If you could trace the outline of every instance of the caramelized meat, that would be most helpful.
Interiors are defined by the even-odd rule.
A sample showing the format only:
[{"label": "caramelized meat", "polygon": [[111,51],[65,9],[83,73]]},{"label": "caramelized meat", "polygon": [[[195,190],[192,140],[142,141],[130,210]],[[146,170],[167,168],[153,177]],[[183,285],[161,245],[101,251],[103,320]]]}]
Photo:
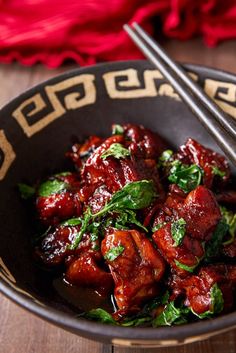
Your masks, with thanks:
[{"label": "caramelized meat", "polygon": [[[202,243],[209,240],[221,217],[220,210],[211,191],[202,186],[200,186],[189,193],[185,199],[180,194],[176,198],[176,194],[170,193],[166,201],[154,222],[154,226],[160,225],[160,227],[153,235],[153,239],[155,243],[160,250],[162,255],[176,272],[183,276],[188,275],[188,271],[192,271],[198,264],[200,260],[204,255],[204,244]],[[178,222],[179,219],[183,219],[186,223],[185,228],[185,233],[181,244],[177,245],[174,239],[172,225],[174,222]],[[188,268],[186,271],[186,265]]]},{"label": "caramelized meat", "polygon": [[90,136],[82,145],[77,143],[72,146],[72,151],[68,152],[66,156],[71,159],[77,169],[80,170],[83,165],[90,155],[94,152],[96,148],[100,146],[104,139],[101,138],[97,136]]},{"label": "caramelized meat", "polygon": [[80,216],[82,212],[82,208],[80,200],[79,194],[66,191],[58,194],[53,194],[47,197],[38,197],[36,204],[37,209],[40,220],[46,225],[55,225],[61,222],[74,216]]},{"label": "caramelized meat", "polygon": [[228,257],[236,259],[236,238],[235,238],[232,243],[228,244],[224,246],[223,247],[223,254]]},{"label": "caramelized meat", "polygon": [[[190,164],[195,164],[202,168],[204,172],[204,185],[209,188],[212,188],[214,182],[217,178],[218,185],[225,184],[229,179],[230,175],[230,171],[229,166],[225,158],[221,155],[215,152],[210,149],[206,148],[196,141],[190,138],[189,138],[185,144],[180,147],[180,151],[177,156],[183,163]],[[219,177],[218,173],[222,173],[222,177]]]},{"label": "caramelized meat", "polygon": [[[134,153],[135,143],[125,139],[125,135],[115,135],[110,137],[103,142],[87,160],[82,170],[82,179],[86,181],[84,186],[81,191],[84,202],[90,205],[94,204],[93,198],[98,196],[98,191],[101,186],[106,189],[106,193],[112,194],[122,188],[128,183],[143,180],[153,180],[160,198],[164,198],[164,191],[159,179],[158,171],[156,165],[157,164],[156,160],[151,158],[153,155],[157,154],[160,149],[158,147],[159,140],[155,141],[155,135],[153,134],[152,139],[149,140],[149,136],[144,134],[146,129],[140,128],[144,135],[143,140],[142,148],[141,152]],[[130,155],[124,158],[115,158],[113,155],[103,159],[104,152],[108,150],[113,144],[119,144],[129,151]],[[138,144],[135,149],[139,150]],[[96,195],[94,195],[95,189],[96,191]],[[105,204],[101,203],[101,207]],[[104,201],[107,201],[107,197]]]},{"label": "caramelized meat", "polygon": [[[36,206],[39,218],[41,222],[48,226],[51,225],[56,225],[66,219],[68,219],[74,216],[80,216],[82,212],[82,206],[79,193],[80,187],[80,183],[77,174],[70,174],[68,175],[57,175],[47,181],[44,185],[49,182],[56,182],[61,183],[62,187],[60,191],[50,193],[46,196],[38,195],[36,202]],[[48,189],[45,190],[48,191]]]},{"label": "caramelized meat", "polygon": [[139,126],[130,124],[123,125],[124,135],[127,139],[131,141],[130,149],[135,156],[140,157],[146,159],[157,159],[161,154],[167,147],[165,143],[158,134],[151,131],[151,130],[147,129],[140,125]]},{"label": "caramelized meat", "polygon": [[[141,233],[135,230],[122,230],[110,229],[102,242],[102,253],[108,264],[115,283],[115,287],[114,294],[118,308],[124,310],[132,309],[134,307],[139,307],[144,302],[158,294],[160,286],[160,281],[163,275],[165,266],[162,258],[158,252],[153,246],[151,242]],[[106,255],[118,247],[122,247],[123,251],[114,259],[108,259],[110,258]]]},{"label": "caramelized meat", "polygon": [[236,266],[234,265],[215,264],[207,266],[201,268],[198,275],[189,276],[185,279],[181,279],[175,276],[172,281],[171,286],[175,296],[180,294],[185,296],[185,305],[189,307],[198,315],[200,315],[208,311],[213,312],[214,310],[212,306],[214,299],[213,301],[212,288],[216,283],[222,293],[223,297],[224,308],[223,309],[225,313],[231,310],[234,304],[234,294],[236,287]]},{"label": "caramelized meat", "polygon": [[100,251],[96,250],[100,245],[98,238],[92,242],[89,234],[84,234],[83,237],[78,246],[75,250],[70,250],[69,247],[77,235],[79,231],[81,226],[61,226],[57,226],[54,230],[50,228],[40,245],[36,249],[36,255],[42,260],[44,264],[53,266],[62,264],[65,262],[70,263],[73,259],[81,254],[86,253],[91,255],[98,260],[101,259],[101,255]]},{"label": "caramelized meat", "polygon": [[206,241],[210,238],[216,226],[221,218],[221,214],[220,209],[218,205],[212,192],[204,187],[199,185],[196,189],[189,193],[184,202],[182,210],[180,212],[180,216],[184,218],[187,224],[187,231],[192,237]]},{"label": "caramelized meat", "polygon": [[74,284],[80,286],[85,286],[95,288],[100,294],[107,295],[110,293],[113,286],[113,280],[111,274],[107,272],[99,266],[92,255],[88,253],[84,253],[84,255],[82,255],[78,258],[71,262],[66,272],[66,279],[69,283]]},{"label": "caramelized meat", "polygon": [[[191,238],[189,235],[185,235],[182,244],[178,246],[175,245],[175,242],[172,236],[171,227],[171,222],[168,222],[153,234],[153,239],[158,248],[163,256],[166,260],[177,273],[181,276],[186,276],[198,265],[199,261],[204,255],[204,249],[203,244],[199,240]],[[185,269],[185,268],[189,268],[189,271]]]}]

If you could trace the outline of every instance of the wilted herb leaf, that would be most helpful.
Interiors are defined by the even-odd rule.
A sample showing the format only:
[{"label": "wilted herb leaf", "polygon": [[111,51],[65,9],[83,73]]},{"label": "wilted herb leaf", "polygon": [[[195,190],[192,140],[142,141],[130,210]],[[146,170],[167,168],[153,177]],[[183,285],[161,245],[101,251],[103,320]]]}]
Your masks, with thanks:
[{"label": "wilted herb leaf", "polygon": [[107,251],[107,252],[104,256],[105,259],[109,261],[114,261],[116,258],[122,254],[125,248],[121,245],[114,247]]},{"label": "wilted herb leaf", "polygon": [[186,322],[186,316],[189,312],[189,309],[185,307],[184,308],[182,307],[178,308],[176,307],[174,302],[172,301],[166,305],[162,313],[155,318],[152,323],[153,327],[164,326],[170,326],[173,324],[178,324]]},{"label": "wilted herb leaf", "polygon": [[[110,209],[117,210],[125,210],[127,209],[136,210],[148,207],[152,201],[155,196],[155,189],[153,181],[141,180],[142,181],[133,182],[126,184],[122,189],[118,191],[114,194],[109,202],[104,208],[101,212],[105,212]],[[101,211],[96,214],[98,215]]]},{"label": "wilted herb leaf", "polygon": [[76,226],[81,224],[82,222],[81,218],[79,217],[74,217],[76,218],[72,218],[65,221],[60,224],[63,226]]},{"label": "wilted herb leaf", "polygon": [[91,213],[90,209],[87,210],[82,219],[82,225],[77,237],[76,237],[74,241],[69,247],[71,250],[76,249],[83,235],[87,229],[91,221],[95,219],[105,215],[109,212],[114,212],[119,213],[123,211],[128,214],[126,220],[139,226],[141,224],[135,219],[134,214],[129,211],[141,209],[149,206],[155,196],[155,189],[153,181],[141,180],[142,181],[132,182],[125,185],[122,189],[118,191],[114,194],[109,202],[98,212],[94,214]]},{"label": "wilted herb leaf", "polygon": [[163,152],[159,158],[158,165],[158,167],[162,167],[163,165],[165,167],[172,158],[173,154],[173,151],[168,149]]},{"label": "wilted herb leaf", "polygon": [[112,324],[116,325],[116,321],[113,319],[112,315],[103,309],[99,308],[95,309],[93,309],[83,315],[85,318],[90,319],[96,321],[98,321],[105,324]]},{"label": "wilted herb leaf", "polygon": [[175,246],[177,246],[181,245],[182,242],[185,235],[186,229],[186,221],[182,218],[179,219],[171,223],[171,233],[173,238],[175,242]]},{"label": "wilted herb leaf", "polygon": [[62,181],[55,179],[51,180],[48,180],[40,185],[38,192],[39,196],[46,197],[50,196],[50,195],[59,193],[67,189],[68,188],[68,184]]},{"label": "wilted herb leaf", "polygon": [[197,264],[193,266],[189,266],[180,262],[177,260],[175,260],[175,264],[180,268],[189,272],[192,273],[198,265],[199,261],[199,259]]},{"label": "wilted herb leaf", "polygon": [[210,292],[211,296],[211,309],[201,314],[198,314],[193,311],[192,311],[194,315],[198,316],[201,319],[212,317],[214,314],[218,314],[219,313],[223,310],[224,306],[224,301],[222,292],[217,283],[215,283],[211,288]]},{"label": "wilted herb leaf", "polygon": [[215,257],[219,254],[221,246],[222,246],[223,240],[229,229],[229,226],[225,223],[224,219],[222,220],[220,220],[209,242],[207,242],[206,247],[205,255],[206,259],[213,257]]},{"label": "wilted herb leaf", "polygon": [[23,183],[18,183],[18,188],[21,195],[21,198],[26,199],[28,199],[34,196],[36,191],[34,187],[28,185]]},{"label": "wilted herb leaf", "polygon": [[124,132],[124,130],[122,126],[118,124],[113,124],[112,127],[112,135],[122,135]]},{"label": "wilted herb leaf", "polygon": [[183,191],[187,193],[196,188],[201,182],[203,174],[203,170],[198,166],[194,164],[189,166],[182,164],[180,161],[176,160],[172,162],[172,166],[170,170],[168,180],[172,183],[174,183],[178,185]]},{"label": "wilted herb leaf", "polygon": [[120,143],[113,143],[101,156],[102,159],[106,159],[107,157],[111,156],[117,159],[125,158],[130,156],[130,152],[127,148],[123,147]]},{"label": "wilted herb leaf", "polygon": [[226,174],[226,172],[221,170],[217,167],[216,166],[212,166],[212,172],[213,174],[221,177],[222,179]]},{"label": "wilted herb leaf", "polygon": [[152,228],[152,232],[155,232],[160,229],[167,224],[165,223],[167,222],[163,222],[158,224]]},{"label": "wilted herb leaf", "polygon": [[234,213],[226,208],[226,207],[221,206],[220,209],[221,209],[221,213],[223,217],[223,219],[228,226],[229,228],[228,230],[230,235],[230,239],[227,239],[225,242],[224,240],[224,245],[227,245],[233,242],[235,237],[236,229],[236,213]]}]

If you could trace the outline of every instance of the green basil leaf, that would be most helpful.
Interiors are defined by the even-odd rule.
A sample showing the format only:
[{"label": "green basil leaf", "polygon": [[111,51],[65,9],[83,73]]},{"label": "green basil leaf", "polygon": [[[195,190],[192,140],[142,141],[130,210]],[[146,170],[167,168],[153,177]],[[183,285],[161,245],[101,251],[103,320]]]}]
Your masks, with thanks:
[{"label": "green basil leaf", "polygon": [[158,163],[158,167],[163,167],[167,166],[169,161],[171,160],[173,155],[173,151],[168,149],[163,152],[159,158]]},{"label": "green basil leaf", "polygon": [[105,324],[112,324],[116,325],[117,324],[115,320],[113,319],[112,315],[103,309],[99,308],[95,309],[93,309],[83,315],[85,318],[93,320],[98,321]]},{"label": "green basil leaf", "polygon": [[65,221],[60,224],[60,225],[65,226],[76,226],[81,224],[82,222],[81,218],[79,217],[74,217],[76,218],[72,218]]},{"label": "green basil leaf", "polygon": [[218,314],[219,313],[223,310],[224,306],[224,301],[222,292],[217,283],[216,283],[212,286],[211,291],[211,300],[212,310],[214,314]]},{"label": "green basil leaf", "polygon": [[225,222],[223,218],[222,220],[220,220],[210,240],[210,241],[207,242],[205,249],[205,257],[206,259],[218,256],[220,252],[221,247],[223,242],[223,240],[229,229],[229,227]]},{"label": "green basil leaf", "polygon": [[193,314],[197,316],[201,319],[212,317],[212,316],[221,312],[223,312],[222,311],[224,307],[224,301],[222,292],[217,283],[216,283],[211,287],[210,291],[211,299],[211,309],[201,314],[199,314],[195,313],[192,309]]},{"label": "green basil leaf", "polygon": [[226,172],[221,170],[217,167],[216,166],[212,166],[212,172],[213,174],[221,177],[222,179],[226,174]]},{"label": "green basil leaf", "polygon": [[27,199],[32,198],[35,194],[36,191],[34,187],[28,185],[23,183],[18,183],[18,188],[22,199]]},{"label": "green basil leaf", "polygon": [[[142,180],[142,181],[133,182],[125,185],[122,189],[118,191],[114,194],[109,202],[98,213],[92,214],[89,208],[87,210],[84,215],[82,219],[82,225],[77,237],[69,247],[70,250],[76,249],[83,235],[90,225],[90,222],[95,220],[95,219],[105,215],[109,212],[121,213],[122,210],[126,213],[125,218],[125,222],[133,223],[142,228],[146,231],[146,228],[136,219],[135,214],[130,211],[144,208],[150,205],[153,199],[156,195],[153,181]],[[120,225],[117,223],[118,227]]]},{"label": "green basil leaf", "polygon": [[189,166],[182,164],[180,161],[176,160],[172,163],[172,167],[170,170],[168,180],[172,183],[174,183],[178,185],[183,191],[187,193],[196,188],[201,182],[203,174],[203,170],[198,166],[194,164]]},{"label": "green basil leaf", "polygon": [[106,159],[107,157],[111,156],[117,159],[125,158],[130,156],[130,152],[127,148],[123,147],[120,143],[113,143],[101,156],[102,159]]},{"label": "green basil leaf", "polygon": [[125,249],[125,248],[121,245],[114,247],[109,250],[108,251],[104,256],[105,259],[109,261],[114,261],[117,257],[121,255]]},{"label": "green basil leaf", "polygon": [[232,243],[234,241],[236,230],[236,213],[234,213],[226,208],[227,207],[220,206],[222,217],[223,215],[223,219],[227,225],[228,225],[229,229],[230,238],[223,242],[224,245],[228,245]]},{"label": "green basil leaf", "polygon": [[124,131],[124,129],[121,125],[117,124],[113,124],[112,127],[112,135],[123,135]]},{"label": "green basil leaf", "polygon": [[114,194],[110,201],[110,204],[113,205],[114,209],[131,209],[135,210],[144,208],[148,207],[151,203],[155,195],[155,189],[153,181],[141,180],[142,181],[132,182],[127,184],[120,190]]},{"label": "green basil leaf", "polygon": [[75,250],[79,244],[82,239],[83,236],[87,229],[92,218],[92,214],[90,208],[87,208],[86,213],[85,211],[84,216],[82,219],[81,227],[75,238],[72,243],[73,244],[68,245],[68,249],[71,250]]},{"label": "green basil leaf", "polygon": [[147,302],[143,308],[140,313],[141,317],[143,317],[151,314],[153,310],[157,309],[160,305],[164,305],[168,303],[169,299],[170,296],[169,291],[165,291],[165,292]]},{"label": "green basil leaf", "polygon": [[164,326],[170,326],[173,324],[178,324],[187,321],[185,317],[189,312],[189,308],[178,308],[176,307],[174,302],[172,301],[166,305],[162,313],[155,318],[152,323],[153,327]]},{"label": "green basil leaf", "polygon": [[167,222],[163,222],[158,224],[152,228],[152,232],[155,232],[160,229],[167,224],[165,223]]},{"label": "green basil leaf", "polygon": [[153,181],[141,180],[142,181],[133,182],[126,184],[122,189],[118,191],[113,195],[111,199],[103,209],[92,216],[97,217],[102,215],[110,211],[117,211],[130,209],[132,210],[136,210],[148,207],[151,203],[153,199],[156,195],[155,193],[155,189]]},{"label": "green basil leaf", "polygon": [[68,188],[68,184],[62,181],[55,179],[51,180],[49,180],[41,184],[38,190],[38,192],[39,196],[46,197],[50,196],[50,195],[59,193],[67,189]]},{"label": "green basil leaf", "polygon": [[175,263],[178,267],[191,273],[194,272],[195,268],[198,266],[199,262],[199,259],[197,264],[193,266],[189,266],[180,262],[177,260],[175,260]]},{"label": "green basil leaf", "polygon": [[144,227],[142,223],[138,221],[137,217],[135,212],[131,210],[126,210],[127,218],[127,223],[129,223],[134,224],[146,232],[148,232],[148,229],[145,227]]},{"label": "green basil leaf", "polygon": [[127,318],[121,323],[121,326],[128,327],[132,327],[130,326],[134,327],[141,326],[148,323],[151,323],[152,319],[152,317],[146,316],[148,317],[143,317],[131,319]]},{"label": "green basil leaf", "polygon": [[186,232],[186,221],[182,218],[181,218],[171,223],[171,233],[173,238],[175,242],[175,244],[173,245],[177,246],[181,245]]},{"label": "green basil leaf", "polygon": [[90,241],[93,242],[97,240],[98,238],[98,234],[93,233],[91,234],[90,235]]},{"label": "green basil leaf", "polygon": [[68,176],[72,174],[71,172],[67,171],[63,172],[61,172],[54,175],[56,177],[64,176]]}]

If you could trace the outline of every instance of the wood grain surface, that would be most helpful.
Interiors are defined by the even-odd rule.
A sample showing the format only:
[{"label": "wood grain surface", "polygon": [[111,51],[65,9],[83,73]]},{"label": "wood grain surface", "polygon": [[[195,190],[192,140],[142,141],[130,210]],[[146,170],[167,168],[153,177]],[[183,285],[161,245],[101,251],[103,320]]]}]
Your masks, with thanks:
[{"label": "wood grain surface", "polygon": [[[0,294],[0,315],[1,319],[0,332],[0,353],[114,353],[128,353],[128,348],[114,347],[83,339],[75,335],[71,334],[48,323],[17,306]],[[170,55],[181,62],[199,64],[221,69],[231,72],[236,74],[236,41],[231,41],[221,44],[216,48],[206,48],[198,38],[187,42],[178,42],[173,40],[162,43]],[[76,67],[74,64],[69,65],[65,65],[58,69],[51,70],[39,65],[32,67],[25,67],[15,63],[8,65],[0,64],[0,107],[19,94],[29,88],[49,78]],[[146,349],[146,351],[168,353],[197,353],[201,352],[208,353],[232,353],[236,352],[236,330],[232,330],[228,332],[214,337],[208,340],[178,347],[165,348],[159,349]],[[132,349],[132,353],[139,353],[144,352],[144,349]]]}]

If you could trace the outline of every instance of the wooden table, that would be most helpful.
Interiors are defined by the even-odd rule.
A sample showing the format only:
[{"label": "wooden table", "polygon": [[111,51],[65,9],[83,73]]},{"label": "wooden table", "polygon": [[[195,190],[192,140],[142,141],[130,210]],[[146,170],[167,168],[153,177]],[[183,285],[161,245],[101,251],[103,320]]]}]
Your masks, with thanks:
[{"label": "wooden table", "polygon": [[[109,346],[83,339],[60,329],[49,324],[20,308],[0,294],[0,316],[1,320],[0,329],[0,352],[3,353],[109,353],[113,352],[117,353],[125,353],[129,349]],[[174,41],[169,41],[164,44],[168,52],[178,61],[206,65],[236,73],[236,41],[227,42],[213,49],[206,48],[198,38],[185,43]],[[26,89],[44,80],[67,70],[75,67],[75,65],[64,66],[58,69],[50,70],[40,65],[35,66],[30,68],[21,66],[17,64],[5,65],[0,65],[0,80],[1,84],[0,95],[0,106],[4,105],[7,101],[22,92]],[[221,353],[223,352],[232,353],[236,352],[236,330],[232,330],[228,332],[205,341],[175,348],[175,347],[159,349],[163,353],[184,353],[182,352],[195,353],[201,352],[210,353]],[[143,352],[143,349],[133,349],[133,353]],[[157,351],[158,349],[149,349],[153,352]]]}]

